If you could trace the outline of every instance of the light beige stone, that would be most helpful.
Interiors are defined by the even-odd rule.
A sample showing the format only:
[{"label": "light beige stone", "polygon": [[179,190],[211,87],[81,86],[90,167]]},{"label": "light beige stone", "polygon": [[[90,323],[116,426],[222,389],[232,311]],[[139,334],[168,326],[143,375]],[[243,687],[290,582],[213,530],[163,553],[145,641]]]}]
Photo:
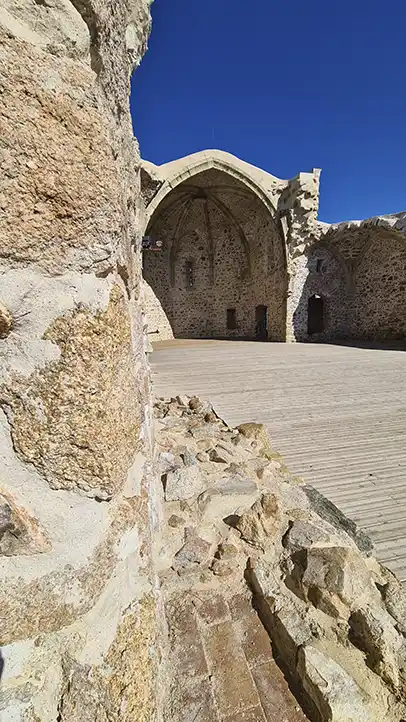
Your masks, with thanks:
[{"label": "light beige stone", "polygon": [[18,506],[9,492],[0,489],[0,555],[11,556],[21,554],[28,555],[46,552],[52,547],[48,536],[40,526],[37,519],[26,510]]},{"label": "light beige stone", "polygon": [[321,718],[335,722],[374,722],[376,718],[376,712],[367,697],[341,666],[314,647],[306,645],[300,648],[298,660],[299,673],[303,682],[304,689],[315,703]]}]

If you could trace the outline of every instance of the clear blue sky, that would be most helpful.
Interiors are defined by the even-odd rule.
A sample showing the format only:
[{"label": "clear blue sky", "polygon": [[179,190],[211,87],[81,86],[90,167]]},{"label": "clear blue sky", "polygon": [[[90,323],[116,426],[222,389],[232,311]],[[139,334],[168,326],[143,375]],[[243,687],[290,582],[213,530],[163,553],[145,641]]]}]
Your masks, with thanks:
[{"label": "clear blue sky", "polygon": [[147,54],[133,77],[131,102],[134,130],[140,142],[142,157],[158,164],[207,148],[223,149],[282,178],[288,178],[314,167],[322,167],[320,218],[330,222],[406,210],[406,0],[248,0],[156,0],[152,6],[153,28]]}]

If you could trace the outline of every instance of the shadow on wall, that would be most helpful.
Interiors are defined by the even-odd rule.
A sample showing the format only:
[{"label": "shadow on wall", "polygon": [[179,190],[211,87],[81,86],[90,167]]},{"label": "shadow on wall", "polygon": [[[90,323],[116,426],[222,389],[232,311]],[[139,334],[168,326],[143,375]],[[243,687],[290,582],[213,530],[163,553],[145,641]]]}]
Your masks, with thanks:
[{"label": "shadow on wall", "polygon": [[[309,250],[306,264],[302,271],[303,283],[300,296],[293,318],[295,336],[298,341],[337,343],[369,348],[383,348],[404,349],[406,344],[406,242],[402,240],[383,238],[377,233],[370,232],[366,240],[357,245],[354,238],[349,246],[347,238],[337,238],[335,242],[317,244]],[[351,251],[345,256],[346,242]]]}]

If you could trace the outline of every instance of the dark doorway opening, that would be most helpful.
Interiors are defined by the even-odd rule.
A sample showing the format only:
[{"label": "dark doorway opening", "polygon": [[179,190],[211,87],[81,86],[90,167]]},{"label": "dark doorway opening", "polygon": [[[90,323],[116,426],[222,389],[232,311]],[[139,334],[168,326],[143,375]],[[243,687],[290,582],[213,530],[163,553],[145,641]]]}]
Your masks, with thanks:
[{"label": "dark doorway opening", "polygon": [[230,330],[236,330],[237,326],[236,314],[236,310],[233,308],[231,309],[227,309],[226,320],[227,329]]},{"label": "dark doorway opening", "polygon": [[318,333],[324,332],[324,302],[322,297],[316,294],[312,296],[308,299],[308,334],[311,335]]},{"label": "dark doorway opening", "polygon": [[256,339],[260,341],[266,341],[268,337],[268,311],[267,306],[263,305],[258,305],[255,310],[255,318],[256,322],[255,331]]}]

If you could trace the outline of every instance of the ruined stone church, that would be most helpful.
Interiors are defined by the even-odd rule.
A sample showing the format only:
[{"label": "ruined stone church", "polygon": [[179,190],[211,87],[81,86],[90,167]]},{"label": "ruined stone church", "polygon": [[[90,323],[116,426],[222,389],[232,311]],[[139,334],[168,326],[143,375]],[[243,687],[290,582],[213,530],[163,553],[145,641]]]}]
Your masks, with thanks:
[{"label": "ruined stone church", "polygon": [[151,341],[172,338],[241,338],[275,341],[331,341],[345,339],[376,341],[406,338],[406,212],[331,225],[318,221],[320,169],[302,173],[288,181],[281,180],[225,152],[209,149],[159,167],[143,162],[141,180],[146,209],[144,248],[145,303]]}]

